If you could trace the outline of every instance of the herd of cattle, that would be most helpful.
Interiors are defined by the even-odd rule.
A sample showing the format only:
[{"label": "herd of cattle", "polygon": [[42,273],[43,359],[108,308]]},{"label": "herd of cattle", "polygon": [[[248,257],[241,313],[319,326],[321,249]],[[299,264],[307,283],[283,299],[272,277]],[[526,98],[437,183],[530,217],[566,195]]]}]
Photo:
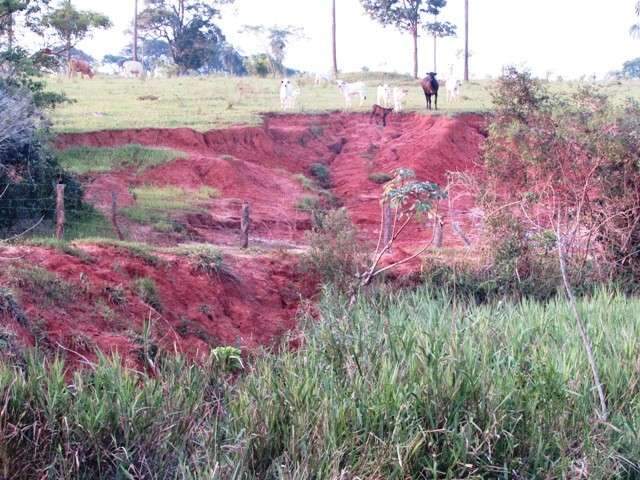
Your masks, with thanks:
[{"label": "herd of cattle", "polygon": [[[392,112],[398,113],[402,111],[404,102],[409,93],[408,89],[397,86],[391,86],[385,83],[377,86],[376,102],[371,113],[372,118],[381,118],[383,125],[386,125],[386,117]],[[349,83],[337,79],[336,85],[345,103],[345,108],[350,108],[354,99],[358,101],[361,108],[367,99],[367,86],[365,82],[360,81]],[[295,109],[297,99],[301,93],[301,89],[290,79],[286,78],[281,81],[280,88],[280,95],[281,109],[285,111]],[[420,85],[425,96],[427,109],[438,108],[438,94],[440,85],[435,72],[428,72],[425,77],[421,80]],[[117,70],[113,70],[110,74],[119,74],[127,78],[144,78],[147,74],[142,63],[138,61],[130,60],[122,63]],[[70,59],[68,66],[68,73],[70,77],[80,76],[91,78],[95,77],[95,71],[88,62],[78,59]],[[450,104],[459,98],[462,83],[451,71],[445,82],[447,100]],[[151,73],[154,78],[166,78],[177,74],[166,62],[160,62]],[[317,74],[315,80],[316,85],[332,81],[326,76]],[[432,105],[432,96],[434,100]]]},{"label": "herd of cattle", "polygon": [[[393,87],[386,83],[377,86],[376,102],[373,107],[372,117],[382,117],[382,123],[386,126],[386,117],[391,112],[400,113],[403,108],[403,104],[409,93],[408,89],[397,86]],[[336,80],[337,87],[345,101],[345,108],[350,108],[354,99],[358,101],[361,108],[367,98],[367,86],[365,82],[361,81],[349,83],[341,80]],[[438,110],[438,94],[440,85],[435,72],[428,72],[425,77],[421,80],[420,85],[425,96],[427,110],[431,110],[435,106]],[[280,90],[280,97],[281,107],[283,111],[294,109],[301,92],[300,88],[296,86],[292,80],[286,78],[281,81]],[[451,73],[445,82],[448,103],[456,101],[461,94],[462,81]],[[316,85],[331,81],[328,77],[321,75],[316,75]]]}]

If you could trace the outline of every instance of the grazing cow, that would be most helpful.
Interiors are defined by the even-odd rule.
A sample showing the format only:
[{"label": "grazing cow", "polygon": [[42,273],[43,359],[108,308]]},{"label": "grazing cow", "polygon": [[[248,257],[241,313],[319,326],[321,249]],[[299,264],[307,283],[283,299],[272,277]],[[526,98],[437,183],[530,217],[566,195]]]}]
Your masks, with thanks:
[{"label": "grazing cow", "polygon": [[377,86],[377,104],[378,104],[386,108],[390,107],[392,100],[392,91],[391,87],[387,84]]},{"label": "grazing cow", "polygon": [[294,84],[290,80],[285,78],[281,81],[280,90],[280,97],[281,107],[283,111],[294,109],[295,107],[296,98],[300,95],[300,90],[296,88]]},{"label": "grazing cow", "polygon": [[351,107],[352,97],[358,97],[360,101],[360,106],[362,106],[367,97],[366,94],[366,84],[362,82],[347,83],[338,79],[337,85],[344,98],[345,102],[345,107],[347,108]]},{"label": "grazing cow", "polygon": [[76,73],[80,74],[81,78],[88,76],[89,78],[93,78],[95,74],[92,68],[88,62],[79,59],[73,58],[69,61],[68,68],[69,76],[74,77]]},{"label": "grazing cow", "polygon": [[315,79],[314,81],[315,85],[323,85],[332,81],[329,75],[321,73],[316,73],[315,75]]},{"label": "grazing cow", "polygon": [[403,102],[406,98],[408,94],[408,90],[398,87],[393,87],[393,97],[394,111],[397,113],[401,112],[403,108]]},{"label": "grazing cow", "polygon": [[135,61],[129,60],[131,61],[125,61],[122,65],[122,73],[124,77],[129,78],[143,78],[144,74],[144,67],[141,62]]},{"label": "grazing cow", "polygon": [[460,95],[461,88],[462,84],[461,80],[455,77],[449,77],[446,81],[447,102],[451,103],[458,99]]},{"label": "grazing cow", "polygon": [[370,115],[370,123],[374,117],[377,125],[378,122],[378,118],[381,118],[383,127],[387,126],[386,125],[386,117],[394,110],[391,108],[385,108],[377,104],[375,104]]},{"label": "grazing cow", "polygon": [[428,72],[426,77],[421,81],[421,85],[426,99],[426,107],[428,110],[432,110],[432,102],[431,97],[434,96],[435,98],[435,110],[439,109],[437,105],[438,97],[439,84],[436,78],[437,73],[433,72]]}]

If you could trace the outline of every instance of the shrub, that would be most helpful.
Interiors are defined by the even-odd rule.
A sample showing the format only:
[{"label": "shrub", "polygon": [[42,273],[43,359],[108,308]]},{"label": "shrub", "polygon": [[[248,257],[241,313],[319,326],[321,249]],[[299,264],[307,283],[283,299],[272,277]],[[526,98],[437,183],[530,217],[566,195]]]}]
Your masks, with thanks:
[{"label": "shrub", "polygon": [[40,267],[13,267],[9,272],[9,277],[12,284],[24,291],[28,292],[33,296],[46,303],[52,304],[63,305],[69,303],[74,297],[76,290],[72,284],[60,278],[54,273]]},{"label": "shrub", "polygon": [[388,173],[379,172],[377,173],[373,173],[368,176],[368,179],[373,182],[379,184],[384,184],[390,181],[394,178],[393,175],[388,174]]},{"label": "shrub", "polygon": [[322,278],[324,282],[334,285],[339,291],[348,292],[356,281],[358,273],[362,271],[366,258],[365,251],[357,236],[357,231],[351,221],[345,208],[329,211],[318,226],[307,235],[310,246],[309,251],[302,263],[304,268],[308,271],[314,272]]},{"label": "shrub", "polygon": [[310,174],[316,181],[321,188],[326,189],[331,188],[332,184],[330,172],[329,167],[321,163],[313,163],[310,167]]},{"label": "shrub", "polygon": [[[541,82],[524,73],[509,69],[499,81],[493,96],[496,110],[491,122],[484,155],[487,176],[480,184],[481,202],[489,216],[485,222],[489,226],[487,243],[495,261],[510,269],[515,282],[521,282],[519,275],[547,269],[538,260],[550,256],[560,240],[572,268],[582,275],[585,267],[594,262],[604,281],[614,276],[640,280],[640,251],[635,247],[640,241],[640,200],[637,187],[640,183],[640,105],[631,99],[621,106],[612,103],[594,87],[583,89],[568,97],[553,96]],[[556,238],[559,229],[561,237]]]},{"label": "shrub", "polygon": [[141,300],[155,310],[159,312],[163,310],[158,291],[155,281],[148,277],[138,278],[134,283],[134,287],[137,294]]},{"label": "shrub", "polygon": [[0,234],[7,235],[16,230],[28,228],[42,217],[52,219],[55,211],[55,183],[62,182],[66,184],[65,195],[65,206],[71,210],[80,206],[82,192],[78,183],[66,174],[62,170],[45,144],[48,134],[48,127],[42,113],[37,109],[31,96],[21,91],[8,90],[0,84],[0,163],[0,206]]}]

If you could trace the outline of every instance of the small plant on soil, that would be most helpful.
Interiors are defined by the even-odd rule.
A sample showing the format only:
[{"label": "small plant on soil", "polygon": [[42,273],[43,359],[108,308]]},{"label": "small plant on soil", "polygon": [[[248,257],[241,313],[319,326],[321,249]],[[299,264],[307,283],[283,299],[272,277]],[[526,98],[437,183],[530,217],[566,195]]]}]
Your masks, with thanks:
[{"label": "small plant on soil", "polygon": [[157,286],[154,280],[148,277],[138,278],[134,283],[134,290],[143,302],[158,312],[162,312],[163,307],[160,298]]},{"label": "small plant on soil", "polygon": [[104,288],[104,293],[109,303],[116,306],[120,306],[126,304],[126,293],[123,286],[119,284],[114,286],[108,286]]},{"label": "small plant on soil", "polygon": [[60,305],[69,303],[77,293],[78,289],[68,282],[60,278],[54,273],[40,267],[13,267],[9,272],[10,281],[18,288],[50,304],[56,304]]},{"label": "small plant on soil", "polygon": [[223,346],[212,349],[211,353],[213,358],[214,364],[224,372],[232,373],[244,369],[244,365],[243,363],[240,349],[229,346]]},{"label": "small plant on soil", "polygon": [[387,173],[381,172],[377,172],[369,175],[368,178],[371,181],[378,184],[384,184],[390,181],[394,178],[393,175]]},{"label": "small plant on soil", "polygon": [[312,180],[302,174],[297,174],[292,177],[306,190],[313,191],[315,190],[315,185],[314,185]]},{"label": "small plant on soil", "polygon": [[310,174],[316,181],[320,187],[326,189],[331,188],[332,185],[330,172],[329,167],[321,163],[315,163],[310,166]]},{"label": "small plant on soil", "polygon": [[173,250],[178,254],[187,256],[191,264],[196,271],[212,276],[214,275],[219,276],[233,277],[233,274],[224,263],[224,259],[222,253],[216,248],[210,245],[202,244],[195,244],[191,245],[183,245]]}]

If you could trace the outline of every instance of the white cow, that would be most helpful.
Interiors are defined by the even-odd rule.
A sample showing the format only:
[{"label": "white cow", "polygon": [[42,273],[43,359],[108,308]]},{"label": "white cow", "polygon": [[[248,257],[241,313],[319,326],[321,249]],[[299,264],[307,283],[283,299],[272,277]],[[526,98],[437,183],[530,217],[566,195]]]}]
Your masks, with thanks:
[{"label": "white cow", "polygon": [[144,74],[144,67],[142,63],[137,61],[131,61],[125,61],[122,65],[122,73],[124,77],[129,78],[143,78]]},{"label": "white cow", "polygon": [[331,77],[329,75],[321,73],[316,73],[315,75],[315,79],[314,81],[315,85],[323,85],[330,82],[331,81]]},{"label": "white cow", "polygon": [[388,109],[391,105],[392,101],[392,91],[391,87],[387,84],[377,86],[377,104]]},{"label": "white cow", "polygon": [[462,81],[458,78],[454,76],[450,76],[446,81],[446,86],[447,102],[454,102],[459,98],[461,90],[462,85]]},{"label": "white cow", "polygon": [[300,91],[290,80],[285,78],[281,81],[280,90],[280,97],[281,107],[283,111],[295,109],[296,98],[300,95]]},{"label": "white cow", "polygon": [[344,98],[345,102],[345,107],[347,108],[351,107],[351,102],[353,97],[358,97],[360,101],[360,106],[362,106],[367,97],[367,93],[366,84],[362,82],[347,83],[338,79],[337,85]]},{"label": "white cow", "polygon": [[403,107],[403,103],[406,98],[408,94],[408,90],[403,88],[397,87],[393,87],[393,96],[394,112],[398,113],[402,111]]}]

